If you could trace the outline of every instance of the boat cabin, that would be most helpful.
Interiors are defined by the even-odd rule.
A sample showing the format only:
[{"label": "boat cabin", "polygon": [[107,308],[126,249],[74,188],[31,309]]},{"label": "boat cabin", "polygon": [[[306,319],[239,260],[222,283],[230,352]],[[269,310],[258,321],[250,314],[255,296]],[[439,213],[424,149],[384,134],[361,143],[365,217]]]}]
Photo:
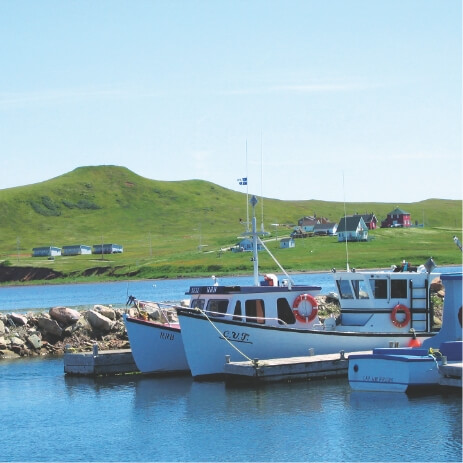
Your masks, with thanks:
[{"label": "boat cabin", "polygon": [[432,315],[430,306],[429,293],[430,276],[426,271],[414,272],[407,271],[399,272],[393,270],[381,272],[337,272],[333,273],[341,307],[341,325],[359,325],[372,326],[374,321],[376,330],[392,331],[390,329],[412,328],[418,331],[431,331]]},{"label": "boat cabin", "polygon": [[[317,286],[296,285],[292,286],[286,284],[279,286],[273,274],[262,282],[262,286],[192,286],[186,294],[191,296],[190,308],[203,312],[209,317],[232,320],[236,322],[251,323],[274,326],[303,324],[303,325],[319,323],[316,302],[313,296],[319,294],[321,288]],[[300,307],[294,307],[296,299],[302,295],[306,296],[306,299],[300,301]],[[303,312],[299,318],[298,312]]]}]

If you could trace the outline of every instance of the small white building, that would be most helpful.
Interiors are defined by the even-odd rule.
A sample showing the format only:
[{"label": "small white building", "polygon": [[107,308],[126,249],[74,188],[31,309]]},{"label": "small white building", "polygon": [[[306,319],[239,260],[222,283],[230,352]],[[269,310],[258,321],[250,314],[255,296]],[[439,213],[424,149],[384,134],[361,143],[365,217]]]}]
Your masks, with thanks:
[{"label": "small white building", "polygon": [[294,248],[295,246],[295,240],[292,238],[282,238],[280,241],[280,248],[286,249],[287,248]]},{"label": "small white building", "polygon": [[49,257],[60,256],[61,254],[61,248],[57,247],[49,246],[47,247],[36,247],[32,249],[32,257]]},{"label": "small white building", "polygon": [[122,253],[123,251],[123,246],[121,245],[115,244],[109,243],[111,244],[101,244],[93,245],[93,254],[107,254]]},{"label": "small white building", "polygon": [[92,254],[92,250],[91,246],[81,245],[68,245],[62,247],[62,255],[65,256],[81,255],[88,254]]}]

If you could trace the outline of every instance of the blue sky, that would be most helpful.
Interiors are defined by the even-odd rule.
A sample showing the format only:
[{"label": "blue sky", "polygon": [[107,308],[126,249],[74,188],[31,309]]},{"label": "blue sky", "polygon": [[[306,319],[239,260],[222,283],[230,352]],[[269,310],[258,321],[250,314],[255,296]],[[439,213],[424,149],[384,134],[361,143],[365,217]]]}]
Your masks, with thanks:
[{"label": "blue sky", "polygon": [[0,0],[0,189],[44,181],[85,165],[120,165],[153,180],[203,179],[244,193],[236,179],[249,176],[249,192],[283,200],[371,201],[405,203],[432,198],[462,199],[461,133],[462,129],[462,9],[460,0],[312,0],[296,1],[154,0],[68,1]]}]

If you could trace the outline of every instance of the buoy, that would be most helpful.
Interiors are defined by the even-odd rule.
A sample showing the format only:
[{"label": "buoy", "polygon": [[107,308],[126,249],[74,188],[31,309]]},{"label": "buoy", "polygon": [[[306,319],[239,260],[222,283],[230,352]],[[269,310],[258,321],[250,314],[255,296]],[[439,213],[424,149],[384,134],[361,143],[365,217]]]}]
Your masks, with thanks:
[{"label": "buoy", "polygon": [[409,342],[408,345],[408,347],[421,347],[421,342],[417,339],[416,334],[414,329],[413,328],[409,331],[411,332],[413,337],[412,338]]},{"label": "buoy", "polygon": [[416,339],[411,339],[408,344],[408,347],[419,347],[421,346],[421,342],[419,340],[415,338]]}]

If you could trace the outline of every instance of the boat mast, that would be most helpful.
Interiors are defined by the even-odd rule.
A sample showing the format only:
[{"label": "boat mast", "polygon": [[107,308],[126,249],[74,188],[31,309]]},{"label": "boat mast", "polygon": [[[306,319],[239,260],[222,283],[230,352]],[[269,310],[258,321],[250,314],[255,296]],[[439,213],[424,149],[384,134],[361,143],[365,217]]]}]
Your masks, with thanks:
[{"label": "boat mast", "polygon": [[255,207],[258,201],[254,194],[251,198],[250,203],[252,207],[252,227],[253,249],[253,263],[254,285],[259,286],[258,263],[258,254],[257,245],[258,241],[256,221],[255,211]]},{"label": "boat mast", "polygon": [[249,232],[249,204],[248,175],[248,157],[247,142],[247,138],[246,141],[246,196],[247,212],[246,227],[246,231]]},{"label": "boat mast", "polygon": [[263,187],[263,140],[262,131],[261,134],[261,203],[262,201],[261,208],[262,214],[261,227],[261,231],[263,235],[265,233],[264,224],[264,208]]}]

